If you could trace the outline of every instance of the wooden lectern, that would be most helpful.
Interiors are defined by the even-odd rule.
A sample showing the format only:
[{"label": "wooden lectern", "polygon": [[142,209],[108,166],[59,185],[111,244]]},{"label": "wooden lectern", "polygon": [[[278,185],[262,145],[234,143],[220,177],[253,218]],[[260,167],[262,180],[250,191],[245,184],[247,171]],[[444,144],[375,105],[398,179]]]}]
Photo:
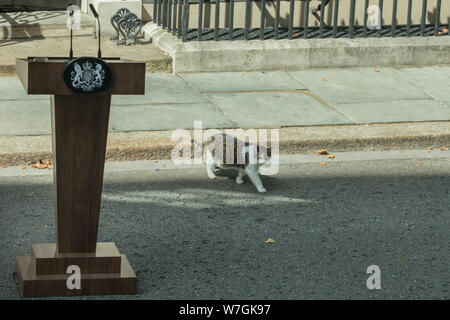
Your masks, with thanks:
[{"label": "wooden lectern", "polygon": [[[69,89],[63,79],[64,70],[68,62],[65,58],[17,59],[16,66],[17,73],[28,94],[50,94],[51,100],[54,191],[56,222],[56,243],[48,244],[31,244],[31,256],[17,257],[15,270],[25,297],[127,294],[136,294],[136,276],[125,255],[120,254],[114,243],[97,243],[97,238],[110,108],[111,94],[141,95],[145,93],[145,63],[104,59],[112,72],[112,79],[109,87],[103,92],[87,95],[79,94]],[[72,265],[78,266],[81,272],[81,289],[68,289],[67,280],[71,275],[67,273],[67,268]]]}]

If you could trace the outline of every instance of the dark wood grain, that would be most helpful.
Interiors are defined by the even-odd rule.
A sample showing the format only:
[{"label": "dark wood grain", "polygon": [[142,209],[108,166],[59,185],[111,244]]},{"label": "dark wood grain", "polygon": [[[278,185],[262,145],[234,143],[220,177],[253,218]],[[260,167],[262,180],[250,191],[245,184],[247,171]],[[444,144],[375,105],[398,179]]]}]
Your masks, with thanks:
[{"label": "dark wood grain", "polygon": [[[110,108],[111,94],[145,94],[145,63],[140,63],[112,60],[108,62],[113,75],[111,87],[100,93],[88,95],[80,95],[67,88],[63,79],[63,72],[68,60],[55,58],[48,61],[36,61],[28,59],[17,59],[16,64],[17,73],[28,94],[51,94],[51,102],[55,214],[56,222],[56,244],[33,245],[31,256],[16,258],[16,271],[24,297],[36,297],[66,295],[109,294],[131,294],[136,292],[136,277],[125,256],[120,254],[114,244],[97,246],[97,239]],[[82,290],[69,290],[66,285],[67,275],[65,271],[69,265],[79,265],[82,273]]]},{"label": "dark wood grain", "polygon": [[70,274],[62,275],[47,275],[37,276],[33,267],[32,257],[28,256],[21,256],[16,258],[15,269],[19,282],[23,297],[39,297],[62,296],[100,295],[135,294],[137,290],[137,278],[128,261],[125,255],[121,255],[121,274],[81,274],[81,289],[68,289],[66,282]]},{"label": "dark wood grain", "polygon": [[54,178],[56,207],[57,243],[57,253],[68,253],[95,252],[99,217],[109,117],[111,96],[109,90],[101,93],[92,95],[60,95],[52,96],[51,103],[52,121]]},{"label": "dark wood grain", "polygon": [[59,275],[66,274],[67,267],[71,265],[77,265],[81,269],[82,273],[91,274],[120,274],[121,270],[121,256],[115,244],[110,242],[111,243],[97,243],[97,248],[95,253],[81,253],[59,254],[56,250],[56,244],[52,243],[40,244],[32,244],[32,259],[34,260],[36,273],[37,276],[46,275]]},{"label": "dark wood grain", "polygon": [[[51,59],[47,62],[34,61],[26,59],[18,58],[16,61],[17,74],[28,94],[43,94],[66,95],[71,95],[75,94],[65,84],[63,78],[63,73],[68,61],[63,59]],[[118,95],[141,95],[145,94],[145,63],[122,60],[107,60],[106,62],[110,68],[113,75],[111,86],[111,94]]]}]

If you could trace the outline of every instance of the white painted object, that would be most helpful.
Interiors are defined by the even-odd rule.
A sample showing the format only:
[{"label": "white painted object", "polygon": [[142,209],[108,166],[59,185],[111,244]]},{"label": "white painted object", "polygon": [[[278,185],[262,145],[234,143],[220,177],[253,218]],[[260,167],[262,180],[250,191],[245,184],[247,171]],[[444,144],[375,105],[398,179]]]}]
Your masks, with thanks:
[{"label": "white painted object", "polygon": [[158,27],[157,24],[156,24],[152,22],[147,22],[142,29],[143,34],[145,42],[151,42],[151,40],[154,34],[162,28],[160,27]]},{"label": "white painted object", "polygon": [[90,9],[89,8],[89,4],[92,3],[92,0],[81,0],[81,12],[87,14],[85,13],[89,13]]},{"label": "white painted object", "polygon": [[[110,21],[111,17],[121,8],[125,8],[129,9],[132,13],[136,14],[139,19],[143,18],[142,17],[142,1],[138,0],[86,0],[87,2],[92,3],[94,7],[98,13],[101,27],[102,36],[110,36],[116,33]],[[96,32],[98,35],[98,26],[96,26]],[[89,13],[92,14],[90,11],[89,9]]]}]

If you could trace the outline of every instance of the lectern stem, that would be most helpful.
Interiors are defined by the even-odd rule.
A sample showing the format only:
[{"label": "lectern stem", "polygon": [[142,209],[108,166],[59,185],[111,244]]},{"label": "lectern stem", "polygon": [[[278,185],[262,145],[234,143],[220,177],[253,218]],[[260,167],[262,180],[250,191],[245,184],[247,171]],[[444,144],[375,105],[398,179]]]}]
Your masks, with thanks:
[{"label": "lectern stem", "polygon": [[54,195],[55,203],[57,250],[57,254],[74,253],[95,253],[96,249],[105,157],[110,108],[111,90],[97,94],[91,95],[55,95],[51,97],[53,151]]}]

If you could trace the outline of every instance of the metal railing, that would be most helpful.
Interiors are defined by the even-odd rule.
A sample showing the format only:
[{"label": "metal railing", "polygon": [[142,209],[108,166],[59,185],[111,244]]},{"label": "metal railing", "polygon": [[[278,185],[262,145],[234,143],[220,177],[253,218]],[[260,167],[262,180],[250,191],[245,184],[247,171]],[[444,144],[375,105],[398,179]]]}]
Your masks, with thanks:
[{"label": "metal railing", "polygon": [[[153,15],[155,22],[164,29],[185,41],[230,40],[277,39],[317,38],[394,37],[425,36],[439,36],[448,35],[448,24],[441,24],[441,14],[442,0],[408,0],[406,11],[407,17],[405,25],[397,25],[398,0],[391,0],[387,1],[392,5],[392,23],[388,25],[383,25],[383,9],[388,5],[382,0],[378,0],[379,16],[380,23],[376,29],[368,25],[368,18],[369,0],[357,0],[364,1],[364,25],[356,25],[355,16],[356,0],[349,0],[348,24],[339,26],[340,0],[321,0],[318,6],[312,7],[311,0],[211,0],[154,0]],[[245,2],[244,28],[235,28],[235,2]],[[214,5],[214,28],[204,28],[204,4]],[[251,27],[251,7],[253,3],[257,3],[261,10],[259,28]],[[281,19],[280,15],[281,1],[289,2],[287,26],[280,26]],[[428,1],[435,1],[434,24],[427,24],[427,9]],[[196,25],[189,25],[190,6],[194,4],[198,6],[198,21]],[[267,25],[267,3],[274,5],[275,16],[272,27]],[[412,24],[412,15],[413,5],[420,6],[421,14],[420,24]],[[221,2],[226,4],[226,27],[220,27]],[[301,14],[302,22],[298,25],[294,25],[294,15],[296,11]],[[310,11],[317,22],[318,26],[311,26]],[[332,15],[331,23],[325,23],[325,16],[328,13]],[[298,8],[298,1],[303,5]]]}]

